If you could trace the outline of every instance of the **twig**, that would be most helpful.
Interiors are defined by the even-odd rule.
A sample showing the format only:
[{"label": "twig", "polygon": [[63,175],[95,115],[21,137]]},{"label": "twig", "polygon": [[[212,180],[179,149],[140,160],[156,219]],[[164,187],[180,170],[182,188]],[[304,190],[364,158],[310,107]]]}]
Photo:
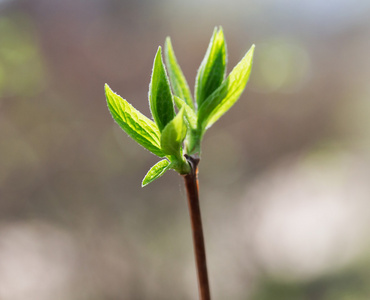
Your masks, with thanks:
[{"label": "twig", "polygon": [[189,174],[183,175],[187,192],[189,212],[190,216],[192,229],[194,249],[197,270],[199,294],[200,300],[210,300],[210,293],[207,270],[205,247],[199,202],[198,181],[197,174],[198,176],[198,170],[199,158],[192,156],[187,156],[186,154],[186,158],[189,163],[191,167],[191,171]]}]

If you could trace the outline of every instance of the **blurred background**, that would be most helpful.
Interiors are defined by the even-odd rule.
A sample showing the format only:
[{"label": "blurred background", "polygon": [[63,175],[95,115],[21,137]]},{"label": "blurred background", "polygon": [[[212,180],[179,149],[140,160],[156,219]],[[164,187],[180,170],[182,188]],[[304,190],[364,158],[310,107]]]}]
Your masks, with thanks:
[{"label": "blurred background", "polygon": [[154,55],[167,36],[171,36],[176,54],[191,87],[215,25],[223,25],[228,47],[228,72],[237,63],[254,42],[256,46],[252,76],[247,88],[238,103],[208,131],[204,139],[200,175],[200,193],[213,299],[252,300],[361,300],[370,299],[370,26],[370,2],[365,0],[309,1],[270,0],[264,1],[158,0],[0,0],[0,300],[94,299],[163,300],[197,299],[197,288],[189,218],[182,178],[172,171],[147,187],[141,188],[141,181],[147,171],[158,159],[135,143],[113,122],[106,105],[103,89],[104,82],[149,117],[147,94]]}]

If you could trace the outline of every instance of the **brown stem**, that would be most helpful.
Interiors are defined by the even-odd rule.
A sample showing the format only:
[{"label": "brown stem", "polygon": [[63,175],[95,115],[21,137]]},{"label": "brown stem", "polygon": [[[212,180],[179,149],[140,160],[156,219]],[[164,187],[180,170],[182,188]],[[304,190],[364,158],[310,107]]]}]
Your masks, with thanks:
[{"label": "brown stem", "polygon": [[183,175],[187,192],[189,210],[191,222],[193,238],[194,249],[196,261],[197,273],[198,277],[199,299],[202,300],[210,300],[210,294],[207,270],[205,247],[199,202],[198,183],[198,170],[199,158],[194,157],[190,156],[186,156],[186,158],[189,163],[191,167],[191,173]]}]

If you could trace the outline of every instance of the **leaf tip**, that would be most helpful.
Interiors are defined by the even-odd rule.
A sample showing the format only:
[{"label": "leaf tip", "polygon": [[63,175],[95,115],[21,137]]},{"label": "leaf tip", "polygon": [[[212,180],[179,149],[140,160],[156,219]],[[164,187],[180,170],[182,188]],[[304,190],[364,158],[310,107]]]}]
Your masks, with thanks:
[{"label": "leaf tip", "polygon": [[163,47],[159,46],[156,54],[156,59],[159,55],[160,57],[162,53],[162,48]]},{"label": "leaf tip", "polygon": [[224,36],[223,26],[222,28],[221,24],[219,27],[218,25],[218,32],[217,33],[223,36]]},{"label": "leaf tip", "polygon": [[163,65],[162,52],[162,48],[163,47],[159,46],[157,52],[155,56],[153,68],[153,73],[154,71],[154,69],[160,66],[161,65]]},{"label": "leaf tip", "polygon": [[106,93],[111,90],[108,84],[106,82],[104,85],[105,94]]},{"label": "leaf tip", "polygon": [[117,94],[115,93],[114,93],[112,89],[111,89],[107,83],[106,82],[104,86],[105,94],[108,100],[108,96],[112,96]]},{"label": "leaf tip", "polygon": [[109,106],[109,102],[111,101],[110,97],[111,98],[113,93],[114,93],[111,89],[107,83],[105,83],[104,88],[105,96]]},{"label": "leaf tip", "polygon": [[162,176],[169,168],[170,166],[170,162],[166,159],[164,159],[155,164],[147,173],[142,181],[141,186],[141,187],[145,187],[146,186],[150,183]]},{"label": "leaf tip", "polygon": [[251,56],[253,56],[255,48],[255,44],[252,44],[252,45],[248,52],[249,52]]},{"label": "leaf tip", "polygon": [[182,119],[184,116],[185,107],[183,106],[182,106],[179,111],[178,114],[178,116],[179,114]]},{"label": "leaf tip", "polygon": [[165,41],[164,48],[165,58],[167,63],[169,63],[169,57],[167,57],[171,54],[169,52],[173,51],[172,49],[172,45],[171,40],[169,36],[167,36]]}]

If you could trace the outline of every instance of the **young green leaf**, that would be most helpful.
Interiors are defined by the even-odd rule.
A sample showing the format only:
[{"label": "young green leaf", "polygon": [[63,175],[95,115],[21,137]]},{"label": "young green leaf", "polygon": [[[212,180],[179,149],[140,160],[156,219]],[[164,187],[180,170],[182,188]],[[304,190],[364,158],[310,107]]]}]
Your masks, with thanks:
[{"label": "young green leaf", "polygon": [[169,168],[170,167],[170,163],[167,159],[163,159],[153,166],[147,173],[142,182],[142,187],[143,187],[147,185],[163,175]]},{"label": "young green leaf", "polygon": [[186,123],[184,119],[184,108],[182,108],[173,120],[169,122],[162,132],[161,139],[161,147],[163,151],[166,155],[172,155],[176,157],[181,159],[181,155],[182,143],[186,136],[187,128]]},{"label": "young green leaf", "polygon": [[199,108],[202,104],[221,84],[225,77],[226,65],[226,46],[223,31],[221,26],[220,29],[215,28],[214,32],[204,58],[201,64],[197,74],[195,86],[195,95],[197,103]]},{"label": "young green leaf", "polygon": [[189,87],[185,77],[177,61],[172,45],[171,41],[168,36],[165,43],[165,49],[164,54],[166,63],[168,70],[170,81],[175,95],[182,99],[184,99],[188,106],[194,109],[193,101]]},{"label": "young green leaf", "polygon": [[149,100],[151,112],[155,121],[158,127],[161,132],[165,127],[174,117],[175,113],[173,103],[172,94],[170,88],[169,82],[164,66],[161,53],[161,47],[159,47],[156,56],[154,60],[153,68],[151,80],[149,91]]},{"label": "young green leaf", "polygon": [[199,109],[198,116],[198,126],[204,131],[215,123],[238,99],[244,90],[249,78],[252,66],[253,55],[255,46],[253,44],[250,49],[238,64],[234,68],[227,78],[217,90],[205,100]]},{"label": "young green leaf", "polygon": [[174,96],[174,101],[178,109],[181,110],[182,107],[184,107],[186,119],[187,119],[191,128],[195,129],[197,125],[197,117],[195,113],[191,107],[183,100],[176,96]]},{"label": "young green leaf", "polygon": [[127,134],[138,143],[151,152],[160,157],[165,156],[160,146],[160,133],[156,124],[137,110],[125,100],[113,92],[107,84],[105,84],[105,91],[108,107],[114,119]]}]

